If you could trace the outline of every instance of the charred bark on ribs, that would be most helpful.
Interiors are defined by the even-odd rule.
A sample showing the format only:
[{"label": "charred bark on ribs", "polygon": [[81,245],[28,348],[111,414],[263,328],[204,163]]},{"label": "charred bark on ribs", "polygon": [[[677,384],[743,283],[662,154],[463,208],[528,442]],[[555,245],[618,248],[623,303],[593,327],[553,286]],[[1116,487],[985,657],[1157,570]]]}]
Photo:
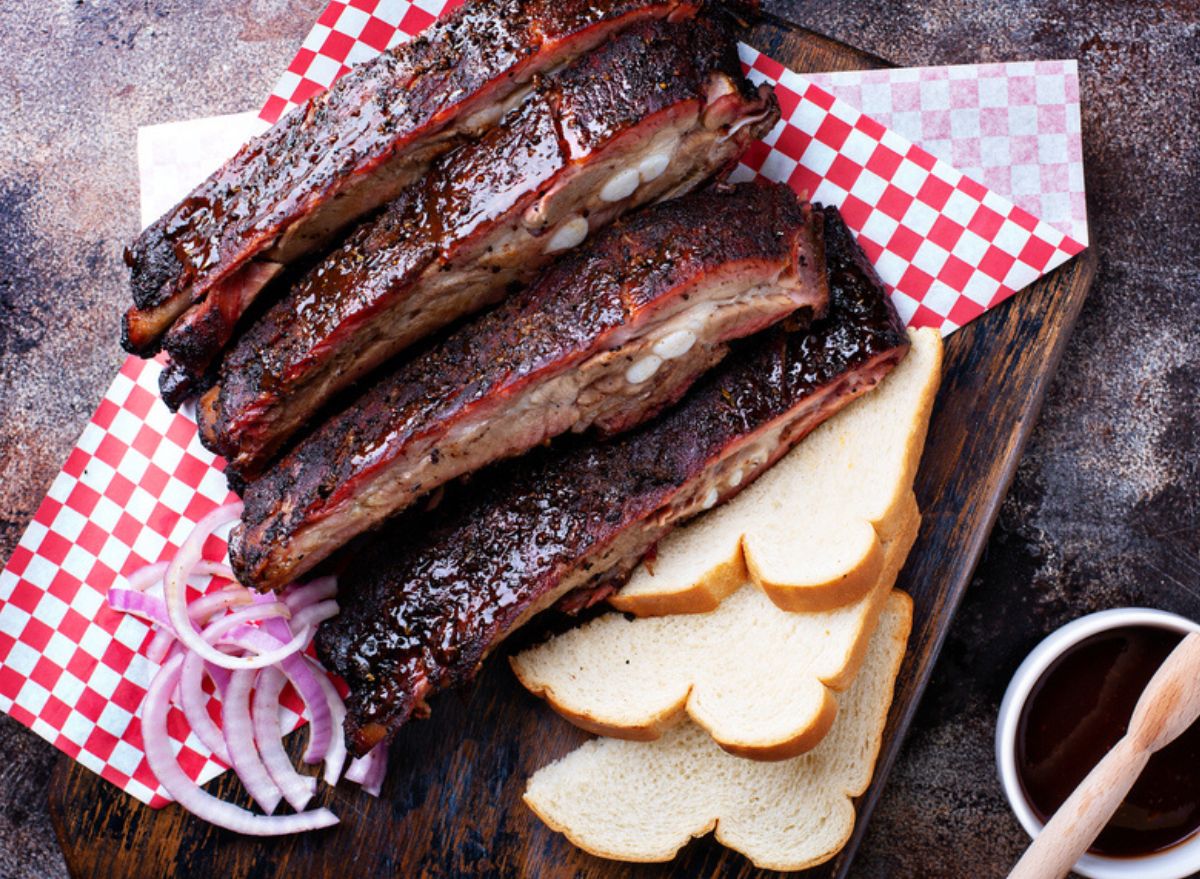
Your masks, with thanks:
[{"label": "charred bark on ribs", "polygon": [[550,268],[530,288],[413,357],[306,439],[245,491],[245,513],[231,540],[231,559],[241,581],[262,588],[282,587],[356,536],[378,526],[445,482],[501,459],[518,455],[557,435],[594,426],[607,433],[629,429],[674,402],[699,375],[726,355],[728,341],[752,334],[799,311],[808,316],[824,314],[828,299],[818,216],[784,185],[761,182],[711,188],[657,205],[622,219]]},{"label": "charred bark on ribs", "polygon": [[227,342],[237,321],[281,267],[328,245],[339,231],[392,199],[425,173],[434,158],[468,137],[478,136],[496,123],[507,103],[535,77],[586,53],[631,26],[650,19],[687,19],[699,13],[698,0],[475,0],[431,25],[422,35],[359,66],[252,141],[180,203],[141,234],[125,254],[132,273],[133,306],[125,316],[123,342],[130,352],[149,357],[165,342],[176,364],[164,374],[170,398],[177,402],[193,390],[197,380]]},{"label": "charred bark on ribs", "polygon": [[742,342],[676,406],[643,427],[601,443],[578,438],[495,467],[450,491],[433,512],[412,513],[394,522],[348,562],[340,580],[341,614],[322,627],[316,640],[322,660],[350,684],[346,729],[352,751],[363,754],[413,716],[428,713],[427,696],[472,679],[485,656],[516,628],[572,590],[621,582],[649,549],[676,524],[735,495],[826,418],[878,383],[906,354],[909,340],[880,282],[835,211],[826,208],[826,248],[831,295],[829,314],[806,331],[783,323]]},{"label": "charred bark on ribs", "polygon": [[230,350],[221,368],[219,383],[204,396],[198,411],[203,441],[230,462],[230,472],[245,480],[256,477],[287,440],[335,396],[410,345],[465,314],[496,302],[514,287],[528,283],[543,266],[626,211],[648,202],[681,194],[731,164],[748,144],[769,131],[779,113],[769,88],[754,89],[741,74],[733,32],[724,21],[698,20],[642,22],[540,83],[536,91],[479,140],[457,147],[436,160],[424,180],[408,188],[378,219],[362,224],[334,251],[300,279]]}]

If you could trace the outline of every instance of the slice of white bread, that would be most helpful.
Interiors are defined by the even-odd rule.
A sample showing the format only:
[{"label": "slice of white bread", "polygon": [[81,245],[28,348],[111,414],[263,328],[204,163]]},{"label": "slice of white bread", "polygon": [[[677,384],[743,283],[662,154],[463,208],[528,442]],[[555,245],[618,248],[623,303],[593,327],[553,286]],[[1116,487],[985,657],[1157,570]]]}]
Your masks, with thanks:
[{"label": "slice of white bread", "polygon": [[913,346],[905,358],[878,387],[821,426],[739,496],[690,525],[673,532],[659,544],[654,558],[636,569],[627,585],[608,600],[615,608],[641,616],[709,612],[749,578],[756,582],[781,609],[796,611],[828,610],[858,601],[876,584],[884,564],[883,544],[904,525],[904,504],[913,484],[941,371],[942,345],[936,330],[909,330]]},{"label": "slice of white bread", "polygon": [[837,708],[831,689],[844,690],[854,679],[883,606],[918,532],[920,518],[911,489],[902,499],[893,536],[884,543],[884,566],[873,589],[857,602],[831,611],[801,613],[779,610],[755,585],[747,583],[710,613],[629,619],[610,613],[512,657],[510,662],[520,682],[576,725],[602,735],[645,741],[655,739],[688,715],[729,753],[760,760],[783,760],[813,749],[831,728]]},{"label": "slice of white bread", "polygon": [[650,863],[669,860],[691,839],[715,830],[717,841],[749,857],[760,869],[799,870],[822,864],[837,853],[850,838],[856,815],[851,799],[864,793],[871,779],[911,625],[912,602],[903,592],[890,595],[860,673],[851,688],[839,697],[840,713],[828,737],[812,752],[784,762],[765,763],[733,757],[716,747],[703,729],[684,723],[653,743],[598,738],[533,774],[523,798],[545,823],[594,856]]}]

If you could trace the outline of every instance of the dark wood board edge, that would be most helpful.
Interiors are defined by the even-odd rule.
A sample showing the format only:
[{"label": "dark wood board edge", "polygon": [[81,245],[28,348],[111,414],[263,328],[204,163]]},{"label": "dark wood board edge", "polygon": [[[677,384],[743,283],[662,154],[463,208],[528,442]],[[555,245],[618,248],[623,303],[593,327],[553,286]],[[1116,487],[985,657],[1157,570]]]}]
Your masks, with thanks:
[{"label": "dark wood board edge", "polygon": [[[1081,307],[1095,269],[1095,255],[1089,251],[953,336],[947,346],[946,375],[917,487],[922,509],[943,511],[926,517],[921,536],[900,583],[918,598],[914,631],[896,692],[873,785],[858,801],[859,816],[853,837],[839,857],[803,876],[845,877],[925,687],[952,617],[975,569],[1040,408],[1047,387]],[[208,830],[175,809],[152,813],[64,755],[58,763],[48,792],[55,829],[73,876],[198,874],[215,868],[226,875],[336,875],[337,859],[309,860],[320,846],[280,841],[266,859],[253,857],[259,843]],[[584,855],[538,824],[512,857],[486,857],[475,875],[530,875],[530,864],[541,863],[540,875],[605,876],[702,875],[770,876],[708,839],[693,842],[673,864],[660,866],[615,864]],[[755,26],[748,41],[801,72],[887,67],[887,62],[801,28],[785,29],[771,23]],[[1004,443],[987,455],[986,470],[970,480],[962,479],[962,462],[981,467],[970,455],[995,432],[939,429],[945,420],[963,422],[962,399],[995,395],[995,374],[1003,375],[1002,408],[1015,425]],[[572,749],[584,736],[556,719],[544,706],[527,697],[528,728],[539,730],[537,766]],[[343,813],[375,810],[373,803],[362,807],[361,794],[341,788],[323,798]],[[466,862],[448,856],[421,864],[420,875],[464,875],[467,870],[447,866]],[[498,661],[485,674],[480,689],[499,685],[499,698],[512,697],[506,671]],[[467,772],[457,756],[480,753],[476,742],[459,747],[443,742],[442,750],[458,752],[454,763]],[[228,775],[209,788],[226,796],[238,790]],[[456,706],[438,706],[444,714],[462,714],[468,697]],[[461,833],[444,838],[446,848],[465,844]],[[414,731],[413,739],[439,738],[428,728]],[[519,774],[532,768],[503,761],[507,770]],[[952,545],[959,549],[949,560],[939,549]],[[473,807],[490,814],[498,807],[494,802]],[[996,409],[988,409],[990,424],[1003,421]],[[476,823],[497,827],[493,816]],[[391,844],[410,838],[406,829]],[[360,875],[342,863],[348,875]]]}]

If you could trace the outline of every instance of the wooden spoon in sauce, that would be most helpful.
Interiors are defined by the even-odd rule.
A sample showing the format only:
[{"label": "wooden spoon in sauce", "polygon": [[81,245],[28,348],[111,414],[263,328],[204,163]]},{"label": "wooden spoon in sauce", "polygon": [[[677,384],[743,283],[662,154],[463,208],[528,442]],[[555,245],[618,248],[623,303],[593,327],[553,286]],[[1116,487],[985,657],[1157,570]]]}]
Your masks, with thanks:
[{"label": "wooden spoon in sauce", "polygon": [[1127,795],[1152,755],[1184,733],[1200,716],[1200,633],[1192,633],[1182,640],[1150,680],[1137,703],[1126,734],[1086,777],[1053,816],[1009,875],[1009,879],[1059,879],[1067,874],[1104,828]]}]

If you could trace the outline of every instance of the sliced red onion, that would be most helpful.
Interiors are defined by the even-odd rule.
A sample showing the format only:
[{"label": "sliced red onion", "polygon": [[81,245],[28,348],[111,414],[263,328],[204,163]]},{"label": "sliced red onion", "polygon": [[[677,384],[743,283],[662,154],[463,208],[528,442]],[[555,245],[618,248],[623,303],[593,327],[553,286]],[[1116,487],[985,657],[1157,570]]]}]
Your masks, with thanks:
[{"label": "sliced red onion", "polygon": [[[298,650],[280,660],[278,664],[310,710],[310,737],[305,756],[306,762],[317,763],[325,758],[335,727],[340,725],[341,719],[335,720],[328,707],[328,701],[321,681],[325,672],[313,671]],[[219,636],[223,642],[236,644],[244,649],[261,654],[281,653],[296,646],[299,641],[312,636],[304,631],[293,637],[291,631],[282,619],[264,619],[264,628],[258,629],[246,626],[236,626],[227,634]],[[292,638],[287,643],[280,638]]]},{"label": "sliced red onion", "polygon": [[196,563],[191,572],[192,575],[206,575],[213,576],[237,583],[236,576],[230,566],[223,563],[210,561],[202,558]]},{"label": "sliced red onion", "polygon": [[109,589],[106,598],[108,605],[115,610],[136,615],[169,627],[165,603],[159,598],[131,588],[114,586]]},{"label": "sliced red onion", "polygon": [[281,835],[329,827],[338,823],[337,817],[326,808],[284,816],[260,816],[209,795],[188,778],[178,763],[171,747],[166,723],[169,705],[166,696],[179,682],[182,658],[174,658],[156,674],[143,704],[142,725],[143,744],[150,767],[165,790],[184,808],[206,821],[235,832],[259,836]]},{"label": "sliced red onion", "polygon": [[249,628],[247,624],[273,618],[289,617],[290,611],[280,602],[273,602],[269,604],[252,604],[227,614],[207,625],[200,633],[206,644],[211,646],[227,638],[230,634],[244,628]]},{"label": "sliced red onion", "polygon": [[[234,607],[250,601],[252,605],[218,620],[220,627],[208,642],[213,643],[231,633],[234,640],[244,640],[246,634],[256,631],[244,623],[270,618],[286,616],[289,612],[283,603],[273,600],[255,602],[255,595],[246,590],[235,587],[203,596],[189,605],[189,615],[194,613],[197,620],[208,617],[208,611],[214,606]],[[168,616],[165,604],[160,598],[120,587],[111,587],[106,600],[114,609],[142,616],[165,627],[159,632],[168,642],[174,638],[175,633]],[[284,644],[274,645],[277,649],[273,655],[291,655],[304,647],[303,632]],[[166,648],[159,644],[156,650],[161,651]],[[241,593],[251,596],[245,599]]]},{"label": "sliced red onion", "polygon": [[129,575],[126,579],[131,589],[141,592],[162,580],[168,566],[168,562],[162,561],[141,567]]},{"label": "sliced red onion", "polygon": [[230,586],[201,596],[189,604],[188,609],[189,618],[201,625],[205,625],[217,612],[247,605],[251,603],[253,595],[249,590],[239,586]]},{"label": "sliced red onion", "polygon": [[343,725],[346,713],[345,705],[333,683],[322,669],[317,668],[315,678],[323,693],[331,716],[332,725],[331,736],[324,758],[325,763],[324,778],[328,785],[336,785],[344,767],[347,754]]},{"label": "sliced red onion", "polygon": [[345,774],[345,779],[359,784],[366,791],[374,796],[378,796],[381,790],[383,778],[386,774],[387,756],[388,745],[386,741],[377,745],[364,756],[353,760]]},{"label": "sliced red onion", "polygon": [[[130,613],[153,621],[173,631],[163,599],[129,588],[114,586],[109,589],[106,602],[115,610]],[[188,615],[193,622],[204,624],[218,611],[252,603],[253,593],[240,586],[231,586],[203,595],[188,605]]]},{"label": "sliced red onion", "polygon": [[362,757],[358,757],[351,760],[350,764],[344,775],[346,780],[361,785],[367,776],[372,764],[374,749]]},{"label": "sliced red onion", "polygon": [[159,628],[147,649],[147,658],[151,661],[161,664],[165,662],[168,652],[176,642],[173,632],[169,628]]},{"label": "sliced red onion", "polygon": [[[249,619],[263,619],[269,616],[280,616],[286,612],[286,606],[277,603],[270,605],[253,605],[242,610],[228,615],[213,623],[205,629],[203,637],[206,643],[222,643],[235,645],[258,655],[253,657],[257,664],[249,669],[244,666],[239,668],[250,670],[278,664],[303,650],[313,635],[312,626],[304,626],[286,643],[282,644],[261,630],[243,624]],[[214,662],[221,667],[232,668],[228,662]],[[240,619],[235,619],[241,614],[248,615]],[[273,646],[260,652],[268,644]]]},{"label": "sliced red onion", "polygon": [[315,792],[317,779],[297,773],[282,743],[283,734],[279,720],[279,698],[286,679],[283,673],[272,666],[259,671],[255,682],[252,715],[254,738],[261,759],[276,786],[282,791],[284,797],[297,812],[303,810]]},{"label": "sliced red onion", "polygon": [[382,743],[373,750],[380,752],[372,762],[371,768],[362,784],[362,789],[374,797],[379,797],[386,774],[388,762],[388,748],[386,743]]},{"label": "sliced red onion", "polygon": [[339,611],[339,606],[335,600],[326,600],[305,607],[295,613],[291,622],[291,628],[295,633],[307,629],[315,630],[317,625],[337,615]]},{"label": "sliced red onion", "polygon": [[285,592],[283,600],[293,613],[317,602],[336,597],[337,591],[336,578],[329,576],[316,579],[304,585],[293,584]]},{"label": "sliced red onion", "polygon": [[205,670],[209,677],[214,683],[219,696],[223,696],[224,692],[228,685],[232,673],[227,669],[214,666],[205,662]]},{"label": "sliced red onion", "polygon": [[234,669],[257,669],[273,664],[278,660],[261,655],[253,657],[232,657],[219,651],[199,634],[187,616],[186,578],[201,559],[203,546],[209,535],[220,526],[238,518],[244,506],[240,501],[219,507],[203,517],[169,563],[164,580],[164,597],[170,622],[178,638],[185,647],[198,653],[206,660],[218,666]]},{"label": "sliced red onion", "polygon": [[[169,565],[168,560],[143,566],[130,574],[126,579],[130,588],[139,591],[144,591],[161,582]],[[214,576],[227,580],[236,582],[236,578],[230,566],[223,563],[210,561],[202,558],[196,564],[187,576]]]},{"label": "sliced red onion", "polygon": [[269,814],[273,813],[282,797],[282,792],[271,777],[256,747],[250,707],[250,697],[257,671],[243,669],[234,672],[226,689],[223,700],[222,722],[223,732],[231,762],[240,780],[257,803]]},{"label": "sliced red onion", "polygon": [[207,666],[197,654],[188,653],[184,656],[179,687],[180,705],[193,731],[204,745],[218,758],[227,765],[231,765],[231,759],[222,733],[208,713],[207,708],[208,695],[203,691],[203,676]]},{"label": "sliced red onion", "polygon": [[[297,653],[282,660],[279,665],[305,704],[309,722],[309,739],[303,758],[306,763],[315,764],[326,759],[333,731],[334,722],[325,693],[316,677],[325,675],[322,671],[315,673],[303,656]],[[292,631],[281,618],[264,621],[263,630],[277,640],[276,648],[292,639]]]},{"label": "sliced red onion", "polygon": [[[324,671],[302,654],[319,624],[337,614],[336,583],[332,577],[288,587],[281,596],[259,594],[235,585],[186,602],[187,580],[194,575],[212,575],[237,583],[229,566],[201,558],[204,541],[217,528],[241,514],[241,503],[218,508],[201,520],[171,561],[147,566],[128,576],[129,586],[112,587],[108,599],[113,608],[146,617],[161,626],[150,646],[150,654],[166,661],[147,697],[144,715],[148,757],[154,743],[151,767],[170,794],[205,820],[242,832],[264,834],[293,832],[336,824],[337,818],[324,809],[283,818],[259,816],[208,796],[187,778],[154,726],[165,726],[167,695],[174,690],[193,730],[217,758],[231,764],[255,800],[270,814],[284,796],[297,811],[304,809],[314,793],[317,781],[296,771],[283,747],[279,697],[287,676],[303,700],[311,725],[305,760],[325,763],[324,779],[334,786],[345,764],[344,703]],[[377,796],[386,770],[387,751],[381,746],[353,765],[347,774]],[[219,729],[208,714],[202,676],[207,673],[221,693],[222,723]],[[161,580],[163,596],[145,594]]]}]

